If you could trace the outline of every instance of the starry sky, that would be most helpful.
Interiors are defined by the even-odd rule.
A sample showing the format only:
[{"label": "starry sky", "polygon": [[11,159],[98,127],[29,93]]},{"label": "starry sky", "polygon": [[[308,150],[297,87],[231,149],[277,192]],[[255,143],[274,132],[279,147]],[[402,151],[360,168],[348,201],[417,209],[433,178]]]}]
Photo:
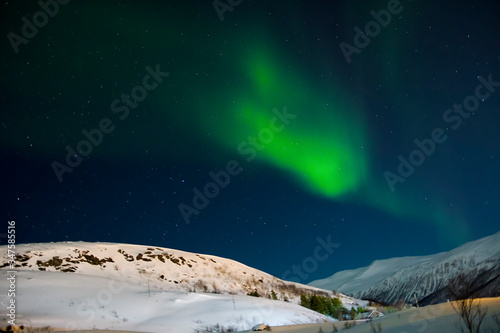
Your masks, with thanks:
[{"label": "starry sky", "polygon": [[46,0],[39,2],[2,2],[0,155],[2,180],[0,241],[4,245],[7,221],[15,219],[17,242],[96,241],[152,245],[231,258],[279,277],[299,266],[304,271],[293,280],[305,283],[343,270],[367,265],[373,260],[399,256],[427,255],[447,250],[498,231],[500,214],[500,61],[498,5],[495,1],[360,1],[250,1],[80,1]]}]

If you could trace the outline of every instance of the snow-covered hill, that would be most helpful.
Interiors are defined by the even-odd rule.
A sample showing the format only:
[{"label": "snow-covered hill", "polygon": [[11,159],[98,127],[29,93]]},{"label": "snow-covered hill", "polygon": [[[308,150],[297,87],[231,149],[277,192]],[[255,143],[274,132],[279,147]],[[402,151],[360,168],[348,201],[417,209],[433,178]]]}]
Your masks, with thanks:
[{"label": "snow-covered hill", "polygon": [[445,301],[450,298],[449,283],[460,274],[464,274],[467,280],[478,293],[478,297],[494,297],[500,295],[500,232],[493,235],[466,244],[450,251],[428,256],[395,258],[375,261],[369,266],[352,270],[341,271],[327,278],[311,282],[309,285],[324,289],[335,290],[358,298],[374,300],[382,303],[393,304],[402,299],[408,303],[414,303],[416,296],[420,304],[434,304]]},{"label": "snow-covered hill", "polygon": [[[163,248],[134,245],[107,243],[64,242],[60,243],[24,244],[16,246],[16,272],[18,312],[26,323],[36,326],[48,325],[65,328],[87,328],[126,329],[156,332],[192,332],[216,325],[231,326],[239,330],[246,330],[256,324],[280,325],[329,321],[327,317],[297,305],[301,293],[307,293],[333,296],[332,292],[279,279],[263,272],[229,259]],[[6,245],[0,248],[3,255],[0,265],[0,289],[7,290],[8,259]],[[341,295],[341,300],[348,309],[354,305],[367,306],[365,302]],[[246,296],[251,292],[257,292],[261,297]],[[279,300],[269,299],[274,292]]]},{"label": "snow-covered hill", "polygon": [[[95,276],[54,272],[20,271],[17,277],[17,313],[20,317],[16,323],[39,327],[48,326],[67,329],[103,329],[166,333],[171,332],[177,333],[203,331],[208,327],[220,327],[246,330],[259,323],[265,323],[269,325],[322,322],[329,319],[324,316],[294,304],[247,296],[164,291],[138,284],[123,284],[119,281]],[[0,270],[0,286],[4,291],[7,271]],[[3,326],[7,321],[4,312],[0,317]]]},{"label": "snow-covered hill", "polygon": [[[271,275],[229,259],[208,255],[191,253],[172,249],[125,244],[107,243],[65,242],[59,243],[24,244],[16,246],[17,258],[15,268],[19,270],[28,270],[60,272],[90,275],[100,277],[117,279],[166,291],[176,291],[237,294],[242,295],[257,291],[260,296],[268,298],[273,290],[280,300],[294,301],[300,299],[300,292],[328,293],[327,291],[301,284],[281,280]],[[6,246],[0,247],[5,255],[0,263],[0,268],[7,268]]]}]

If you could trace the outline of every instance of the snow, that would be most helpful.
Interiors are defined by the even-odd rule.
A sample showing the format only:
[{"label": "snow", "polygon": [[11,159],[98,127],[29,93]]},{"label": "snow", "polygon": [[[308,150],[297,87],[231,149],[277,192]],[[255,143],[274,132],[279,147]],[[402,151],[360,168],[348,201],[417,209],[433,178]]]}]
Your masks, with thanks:
[{"label": "snow", "polygon": [[330,277],[310,282],[309,285],[324,289],[331,289],[340,291],[348,294],[358,292],[356,291],[367,289],[380,283],[385,279],[394,275],[400,270],[404,268],[419,265],[431,259],[429,255],[428,257],[408,257],[394,258],[383,260],[376,260],[369,266],[351,270],[347,270],[339,272]]},{"label": "snow", "polygon": [[[390,314],[381,318],[375,319],[370,322],[365,322],[357,321],[357,325],[350,329],[346,332],[353,333],[369,333],[374,332],[373,328],[377,329],[379,323],[383,333],[428,333],[461,332],[456,326],[460,319],[451,306],[451,303],[444,303],[440,304],[419,308],[414,308],[407,310]],[[272,332],[278,333],[282,332],[307,333],[318,333],[320,326],[323,332],[328,333],[333,331],[333,325],[335,325],[338,331],[343,331],[344,326],[344,322],[277,327],[272,327]],[[487,299],[481,299],[481,304],[488,308],[488,313],[481,327],[481,332],[500,332],[500,326],[494,320],[493,315],[500,313],[500,298],[489,298]]]},{"label": "snow", "polygon": [[427,256],[401,257],[374,261],[369,266],[351,270],[341,271],[327,278],[313,281],[308,285],[329,290],[335,290],[361,298],[378,299],[387,303],[394,303],[401,298],[410,303],[415,292],[421,300],[422,299],[438,290],[444,288],[450,280],[460,273],[469,274],[472,280],[476,280],[478,272],[491,272],[493,278],[497,275],[493,273],[499,269],[500,249],[500,232],[495,234],[464,245],[450,251]]},{"label": "snow", "polygon": [[[214,256],[197,254],[170,249],[134,245],[107,243],[67,243],[29,244],[16,246],[17,253],[16,284],[17,323],[38,327],[49,326],[64,329],[91,330],[96,329],[147,332],[194,332],[218,325],[243,331],[262,323],[271,326],[274,332],[317,333],[320,326],[325,333],[332,331],[332,324],[342,329],[342,323],[297,305],[298,297],[291,292],[295,288],[300,292],[327,292],[316,288],[285,281],[232,260]],[[440,254],[435,256],[399,258],[377,261],[367,268],[338,273],[343,284],[356,280],[384,281],[384,274],[400,274],[417,264],[422,267],[428,267],[447,258],[470,263],[497,253],[498,239],[482,239],[477,245],[452,250],[448,255]],[[428,307],[395,313],[373,321],[381,324],[384,332],[444,332],[454,327],[457,317],[449,308],[449,303],[437,307]],[[275,301],[266,298],[246,296],[247,291],[257,289],[262,294],[275,290],[280,297],[288,296],[291,302]],[[367,302],[340,294],[340,299],[349,310],[353,306],[367,306]],[[8,268],[4,266],[0,271],[0,290],[8,290]],[[485,300],[490,306],[491,314],[500,312],[500,299]],[[351,332],[372,332],[369,324],[360,322]],[[486,318],[485,326],[495,328],[492,318]],[[6,293],[2,291],[0,299],[5,307]],[[0,321],[7,322],[6,314],[0,313]],[[208,292],[200,292],[203,284],[208,288]],[[71,267],[75,272],[61,272]],[[3,264],[8,260],[4,254]],[[214,293],[214,282],[218,293]]]},{"label": "snow", "polygon": [[[155,332],[194,332],[194,330],[218,324],[227,327],[232,326],[242,331],[263,322],[269,325],[282,325],[300,323],[322,322],[329,319],[317,313],[294,304],[249,296],[209,294],[163,291],[154,289],[149,292],[144,286],[127,284],[120,281],[99,277],[56,272],[19,271],[17,277],[17,312],[22,315],[18,322],[38,327],[47,325],[68,329],[107,329]],[[0,288],[6,291],[7,271],[1,269],[0,274]]]},{"label": "snow", "polygon": [[[214,256],[191,253],[177,250],[136,245],[107,243],[66,242],[62,243],[26,244],[17,246],[16,300],[18,323],[39,327],[46,326],[68,329],[88,329],[129,330],[147,332],[193,332],[217,325],[243,330],[247,330],[260,323],[273,326],[334,321],[333,319],[297,305],[301,292],[320,292],[328,294],[332,292],[312,287],[284,281],[265,273],[231,260]],[[8,290],[7,256],[3,256],[3,266],[0,270],[0,290]],[[286,296],[291,302],[270,300],[266,297],[251,297],[246,294],[256,289],[262,295],[268,295],[273,289],[282,300]],[[367,306],[366,302],[340,295],[347,309],[354,305]]]},{"label": "snow", "polygon": [[[24,266],[17,269],[59,271],[73,267],[76,274],[82,274],[114,278],[142,284],[149,284],[154,287],[164,290],[204,291],[222,293],[236,293],[245,294],[257,289],[261,295],[273,289],[281,297],[287,296],[295,297],[287,294],[286,287],[295,285],[308,291],[317,291],[317,288],[289,282],[285,282],[271,275],[247,266],[232,260],[210,255],[191,253],[172,249],[125,244],[107,243],[67,242],[63,243],[31,244],[18,245],[16,249],[17,253],[27,255],[30,259],[23,262]],[[109,258],[113,262],[105,262],[99,265],[91,265],[81,255],[92,255],[101,260]],[[41,266],[36,262],[47,262],[55,257],[63,258],[63,263],[57,267],[51,266],[47,267]]]}]

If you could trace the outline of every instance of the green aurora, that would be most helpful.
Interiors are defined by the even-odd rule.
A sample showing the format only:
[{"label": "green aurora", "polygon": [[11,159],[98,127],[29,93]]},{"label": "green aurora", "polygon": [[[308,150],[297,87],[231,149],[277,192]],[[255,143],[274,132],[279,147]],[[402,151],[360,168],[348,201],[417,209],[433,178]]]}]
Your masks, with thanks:
[{"label": "green aurora", "polygon": [[[256,162],[271,165],[284,172],[300,186],[311,193],[337,201],[354,203],[375,208],[417,225],[423,222],[432,223],[444,239],[448,239],[450,227],[455,231],[454,237],[464,237],[467,233],[467,224],[464,218],[448,211],[445,206],[431,206],[425,198],[417,200],[419,189],[404,189],[391,194],[382,175],[373,162],[371,146],[376,140],[368,129],[363,104],[353,105],[343,97],[349,95],[339,84],[311,87],[306,74],[300,72],[300,66],[285,66],[291,62],[282,60],[287,58],[269,45],[262,42],[242,51],[236,71],[242,79],[229,102],[223,105],[219,100],[212,102],[220,107],[219,116],[215,121],[210,117],[203,117],[201,126],[208,126],[213,140],[233,153],[238,150],[238,143],[247,142],[249,137],[257,138],[260,130],[267,128],[274,115],[272,110],[285,108],[288,113],[297,116],[281,131],[276,133],[264,144],[260,141],[260,149],[256,148]],[[302,82],[309,82],[306,89]],[[398,83],[393,83],[394,90]]]},{"label": "green aurora", "polygon": [[[35,129],[42,125],[48,136],[33,134],[40,152],[59,159],[64,157],[64,145],[78,142],[82,128],[92,128],[102,116],[109,115],[109,103],[123,91],[127,91],[143,77],[145,66],[160,63],[162,70],[171,72],[171,76],[140,105],[125,122],[117,122],[117,129],[97,151],[105,150],[109,159],[123,160],[131,154],[140,159],[145,146],[157,144],[153,158],[167,163],[171,160],[197,160],[190,153],[192,147],[200,143],[212,145],[204,160],[213,171],[220,168],[233,156],[239,156],[246,173],[252,172],[237,151],[238,145],[268,126],[275,108],[297,116],[260,151],[253,162],[271,166],[287,175],[298,187],[319,197],[373,208],[395,216],[408,223],[428,223],[434,225],[443,239],[459,242],[467,235],[469,222],[455,209],[450,210],[445,198],[441,198],[430,185],[415,184],[402,186],[395,194],[390,192],[384,179],[377,148],[383,146],[369,117],[372,112],[362,97],[354,101],[352,89],[343,82],[345,63],[336,63],[329,53],[320,60],[322,67],[326,62],[334,69],[327,79],[313,76],[315,63],[298,62],[299,57],[271,38],[272,27],[263,22],[257,30],[253,26],[254,17],[246,19],[240,14],[238,24],[253,28],[233,41],[224,37],[228,26],[207,17],[207,33],[201,34],[192,26],[183,24],[184,18],[197,15],[190,9],[160,13],[148,13],[145,26],[139,29],[127,19],[140,15],[144,5],[135,3],[125,9],[103,4],[105,10],[96,18],[94,7],[78,6],[79,16],[62,15],[41,33],[59,37],[59,44],[73,47],[48,48],[41,37],[29,43],[30,51],[44,56],[32,59],[28,52],[21,52],[20,68],[12,65],[5,76],[14,78],[3,85],[23,86],[27,77],[45,81],[44,85],[27,85],[20,97],[43,95],[55,96],[53,103],[90,103],[89,108],[58,114],[57,120],[25,121],[19,113],[11,117],[27,128]],[[377,77],[386,75],[385,86],[391,91],[384,96],[395,106],[394,116],[401,132],[408,131],[411,138],[426,132],[423,126],[410,126],[401,110],[418,114],[420,105],[408,105],[399,89],[404,85],[405,69],[397,51],[404,44],[395,31],[387,30],[370,46],[370,52],[388,60],[375,69],[356,61],[349,68],[353,77],[360,77],[366,71]],[[130,134],[152,126],[144,111],[155,120],[154,131],[163,130],[164,136],[153,140],[144,134],[138,139]],[[118,61],[121,50],[107,40],[117,36],[130,56]],[[163,142],[173,141],[182,139],[183,149],[161,150]],[[120,33],[102,28],[110,15],[116,18]],[[58,33],[74,22],[83,27],[72,34]],[[5,134],[6,142],[24,141],[13,132]],[[102,34],[99,46],[91,37]],[[97,19],[98,24],[88,26],[85,22]],[[25,78],[14,74],[19,70],[26,72]],[[194,56],[203,58],[198,64],[192,60]],[[399,25],[409,25],[418,23],[403,21]],[[346,22],[353,24],[352,17],[345,17]],[[425,200],[424,192],[434,197]],[[293,13],[300,17],[300,9]],[[96,99],[105,101],[93,104]],[[91,158],[99,158],[96,152]]]}]

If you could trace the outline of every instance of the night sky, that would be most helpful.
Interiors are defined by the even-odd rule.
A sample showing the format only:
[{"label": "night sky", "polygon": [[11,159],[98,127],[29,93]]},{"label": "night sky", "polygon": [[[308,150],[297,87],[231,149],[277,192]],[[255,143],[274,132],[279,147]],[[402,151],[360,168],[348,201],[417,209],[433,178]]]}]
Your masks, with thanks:
[{"label": "night sky", "polygon": [[3,1],[1,11],[2,49],[0,141],[2,182],[0,202],[5,235],[8,221],[15,219],[17,242],[96,241],[151,245],[228,257],[282,278],[296,265],[306,272],[294,280],[306,283],[342,270],[368,265],[373,260],[397,256],[434,254],[499,231],[500,211],[500,6],[494,1],[292,1],[219,0],[214,1],[45,1]]}]

